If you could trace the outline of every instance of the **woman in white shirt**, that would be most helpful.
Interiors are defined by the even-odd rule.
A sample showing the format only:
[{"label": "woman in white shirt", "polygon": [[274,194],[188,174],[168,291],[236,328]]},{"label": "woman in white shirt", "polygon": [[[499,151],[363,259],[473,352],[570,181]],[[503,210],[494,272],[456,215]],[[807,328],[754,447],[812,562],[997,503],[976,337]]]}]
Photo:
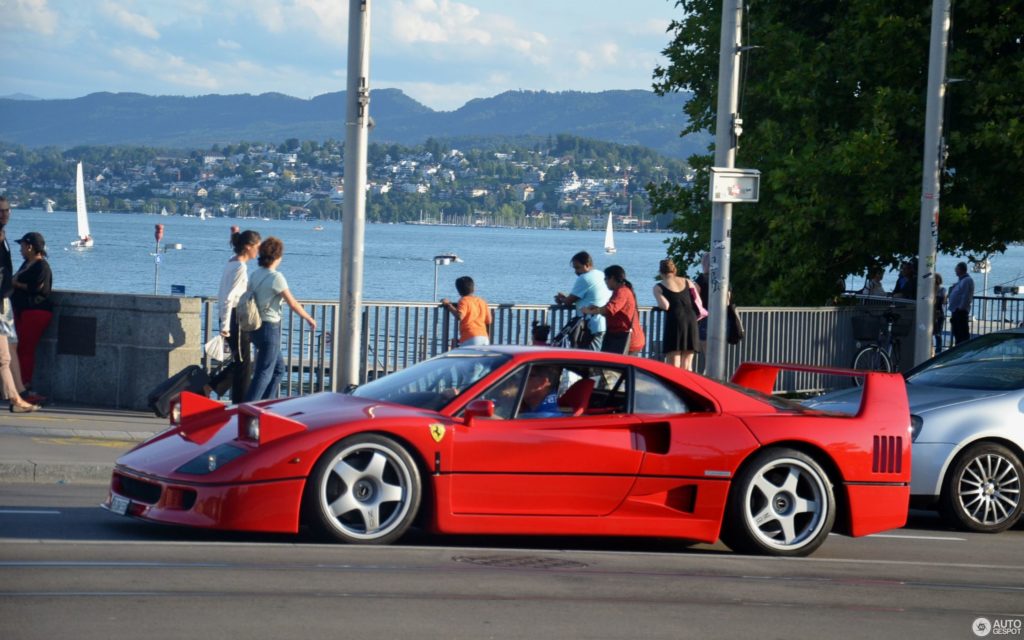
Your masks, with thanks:
[{"label": "woman in white shirt", "polygon": [[252,274],[251,286],[262,323],[259,329],[252,333],[252,343],[255,347],[256,354],[253,378],[245,397],[246,402],[276,398],[279,393],[280,381],[286,371],[281,351],[281,305],[283,301],[315,331],[316,322],[291,293],[284,275],[277,270],[283,257],[284,243],[276,237],[269,237],[259,245],[258,256],[259,268]]},{"label": "woman in white shirt", "polygon": [[218,372],[211,381],[210,386],[216,388],[219,382],[231,375],[231,400],[236,403],[241,402],[245,395],[249,381],[252,375],[252,363],[249,333],[239,331],[236,313],[237,302],[248,286],[247,262],[256,257],[261,240],[261,235],[257,231],[247,230],[231,234],[231,244],[235,255],[226,264],[221,278],[218,296],[218,313],[220,333],[225,339],[232,354],[232,363]]}]

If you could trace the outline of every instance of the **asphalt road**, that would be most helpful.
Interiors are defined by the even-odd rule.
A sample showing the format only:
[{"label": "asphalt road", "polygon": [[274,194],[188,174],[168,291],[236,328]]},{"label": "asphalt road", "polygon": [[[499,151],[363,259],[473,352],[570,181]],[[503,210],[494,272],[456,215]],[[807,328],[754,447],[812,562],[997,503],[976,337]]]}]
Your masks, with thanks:
[{"label": "asphalt road", "polygon": [[929,515],[916,514],[908,528],[862,539],[832,536],[811,559],[775,559],[735,555],[719,545],[687,545],[667,540],[550,538],[438,538],[415,533],[400,545],[389,547],[329,545],[302,537],[214,533],[153,525],[109,514],[96,506],[106,495],[102,486],[0,484],[0,638],[92,639],[127,638],[543,638],[848,638],[853,639],[976,638],[971,626],[979,616],[1014,631],[1024,618],[1024,528],[991,537],[950,531]]}]

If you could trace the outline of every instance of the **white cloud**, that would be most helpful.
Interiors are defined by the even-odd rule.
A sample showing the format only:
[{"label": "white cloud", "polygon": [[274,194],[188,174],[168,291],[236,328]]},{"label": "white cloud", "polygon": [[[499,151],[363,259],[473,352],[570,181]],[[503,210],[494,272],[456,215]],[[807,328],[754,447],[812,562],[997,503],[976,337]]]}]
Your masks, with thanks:
[{"label": "white cloud", "polygon": [[52,35],[56,32],[58,19],[56,13],[49,8],[47,0],[0,0],[0,15],[4,15],[8,31],[21,28],[45,35]]},{"label": "white cloud", "polygon": [[206,68],[192,64],[181,57],[161,50],[145,51],[132,47],[110,49],[110,55],[130,70],[144,73],[174,85],[207,91],[214,91],[221,87],[216,75]]},{"label": "white cloud", "polygon": [[237,41],[219,38],[218,37],[217,44],[220,48],[228,50],[237,50],[241,49],[241,46]]},{"label": "white cloud", "polygon": [[160,34],[150,19],[138,13],[134,13],[124,6],[116,4],[112,0],[108,0],[102,4],[102,11],[108,16],[123,27],[147,38],[155,40],[160,38]]}]

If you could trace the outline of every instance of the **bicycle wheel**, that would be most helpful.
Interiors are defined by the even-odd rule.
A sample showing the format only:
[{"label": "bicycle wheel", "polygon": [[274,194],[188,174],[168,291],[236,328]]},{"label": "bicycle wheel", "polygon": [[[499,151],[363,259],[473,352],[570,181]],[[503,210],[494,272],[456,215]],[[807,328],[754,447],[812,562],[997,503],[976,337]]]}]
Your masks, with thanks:
[{"label": "bicycle wheel", "polygon": [[[875,371],[892,372],[892,364],[889,355],[884,351],[880,349],[877,345],[862,348],[856,355],[853,361],[852,368],[856,370],[865,371]],[[864,377],[854,377],[854,384],[857,386],[862,386],[864,381]]]}]

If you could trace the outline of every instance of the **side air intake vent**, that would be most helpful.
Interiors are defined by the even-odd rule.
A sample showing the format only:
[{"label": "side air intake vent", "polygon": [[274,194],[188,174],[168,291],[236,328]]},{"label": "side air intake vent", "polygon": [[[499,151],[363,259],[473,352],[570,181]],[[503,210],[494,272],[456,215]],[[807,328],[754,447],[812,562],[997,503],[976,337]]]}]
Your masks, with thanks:
[{"label": "side air intake vent", "polygon": [[903,438],[899,436],[873,436],[872,473],[902,473],[902,460]]}]

